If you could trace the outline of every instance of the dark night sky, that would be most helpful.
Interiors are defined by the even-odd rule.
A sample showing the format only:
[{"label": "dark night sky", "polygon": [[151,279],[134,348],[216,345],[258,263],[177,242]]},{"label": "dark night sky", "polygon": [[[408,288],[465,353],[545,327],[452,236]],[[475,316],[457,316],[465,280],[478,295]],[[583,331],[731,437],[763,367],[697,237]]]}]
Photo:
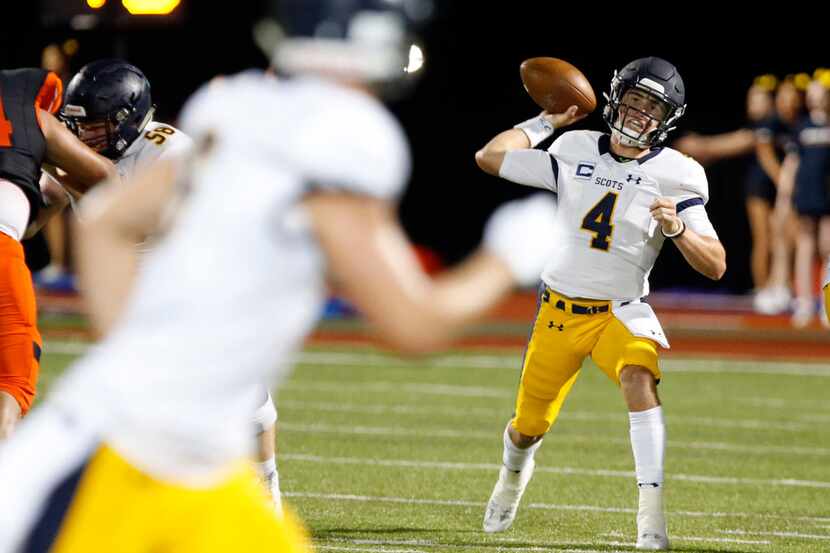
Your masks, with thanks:
[{"label": "dark night sky", "polygon": [[[494,134],[539,112],[522,88],[517,69],[522,60],[536,56],[558,56],[578,66],[593,84],[598,97],[607,89],[613,70],[638,57],[655,54],[675,63],[686,82],[688,109],[677,135],[686,131],[709,132],[729,131],[744,124],[744,92],[755,75],[770,72],[782,75],[830,65],[830,51],[822,28],[812,32],[794,11],[772,14],[746,13],[729,18],[701,4],[673,15],[652,5],[638,13],[620,3],[614,10],[586,3],[581,13],[569,13],[550,2],[498,3],[438,2],[437,17],[424,33],[428,66],[414,96],[392,106],[403,122],[413,146],[415,169],[413,181],[400,207],[403,223],[414,240],[435,248],[447,261],[455,261],[476,245],[482,224],[490,210],[501,201],[528,193],[528,189],[484,175],[475,166],[472,154]],[[152,22],[135,27],[77,32],[64,25],[44,27],[41,13],[57,15],[54,6],[86,5],[83,0],[42,0],[31,3],[16,30],[0,35],[0,67],[37,66],[43,45],[75,36],[82,46],[73,63],[73,71],[93,59],[121,54],[145,71],[152,83],[161,120],[173,121],[182,102],[204,81],[217,74],[266,65],[266,59],[251,42],[250,24],[262,13],[262,0],[215,1],[182,0],[180,17],[169,26]],[[688,268],[673,246],[667,245],[651,278],[654,289],[667,286],[717,287],[734,291],[749,289],[748,234],[742,192],[743,161],[730,161],[708,167],[711,199],[707,209],[728,251],[729,270],[721,283],[711,284]],[[606,129],[598,111],[574,128]]]}]

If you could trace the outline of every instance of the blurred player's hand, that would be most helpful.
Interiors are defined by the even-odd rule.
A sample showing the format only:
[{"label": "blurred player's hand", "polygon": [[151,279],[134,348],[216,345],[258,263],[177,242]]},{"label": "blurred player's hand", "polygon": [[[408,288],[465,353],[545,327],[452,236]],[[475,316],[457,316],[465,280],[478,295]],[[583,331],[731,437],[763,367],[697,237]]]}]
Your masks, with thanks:
[{"label": "blurred player's hand", "polygon": [[682,222],[676,212],[676,207],[673,200],[666,198],[658,198],[650,205],[650,211],[651,215],[661,226],[664,234],[670,235],[679,232],[682,227]]},{"label": "blurred player's hand", "polygon": [[503,261],[518,284],[526,286],[536,284],[539,280],[545,264],[556,249],[556,215],[557,207],[553,195],[546,193],[538,193],[528,198],[507,203],[498,208],[487,222],[484,233],[483,246]]},{"label": "blurred player's hand", "polygon": [[552,114],[546,111],[542,112],[541,116],[546,120],[552,124],[554,128],[559,129],[568,126],[585,118],[589,114],[585,113],[577,115],[578,107],[575,105],[571,105],[565,112],[558,114]]}]

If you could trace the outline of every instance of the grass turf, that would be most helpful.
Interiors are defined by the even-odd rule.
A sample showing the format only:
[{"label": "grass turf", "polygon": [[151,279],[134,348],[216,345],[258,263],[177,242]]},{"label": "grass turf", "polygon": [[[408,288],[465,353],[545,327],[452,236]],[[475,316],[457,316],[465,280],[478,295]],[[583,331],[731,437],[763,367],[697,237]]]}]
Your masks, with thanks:
[{"label": "grass turf", "polygon": [[[320,348],[306,352],[277,395],[280,423],[278,459],[283,490],[289,502],[309,526],[320,551],[416,552],[563,551],[630,551],[635,532],[636,495],[625,408],[619,390],[588,360],[560,417],[537,455],[537,470],[512,529],[492,536],[480,531],[484,505],[495,481],[501,456],[501,434],[511,412],[521,353],[453,352],[453,356],[404,361],[369,350],[339,346],[336,351]],[[830,366],[673,360],[664,362],[665,376],[659,390],[664,403],[668,428],[666,500],[670,535],[674,551],[830,552]],[[71,346],[47,343],[42,365],[41,393],[47,396],[50,383],[77,355]]]}]

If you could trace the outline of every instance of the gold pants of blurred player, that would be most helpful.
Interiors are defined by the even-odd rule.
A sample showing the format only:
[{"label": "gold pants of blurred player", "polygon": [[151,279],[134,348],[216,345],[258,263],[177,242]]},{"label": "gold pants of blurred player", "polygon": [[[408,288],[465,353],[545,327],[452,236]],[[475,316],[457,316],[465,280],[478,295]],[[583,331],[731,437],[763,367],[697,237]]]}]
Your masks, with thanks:
[{"label": "gold pants of blurred player", "polygon": [[158,481],[136,469],[107,446],[98,449],[84,466],[66,479],[49,500],[49,506],[30,536],[25,550],[48,551],[55,553],[156,553],[164,552],[189,553],[269,552],[309,553],[311,549],[304,531],[290,514],[279,520],[269,505],[251,467],[242,467],[222,483],[212,488],[194,489]]},{"label": "gold pants of blurred player", "polygon": [[538,436],[547,432],[555,421],[565,399],[576,379],[585,358],[590,355],[596,364],[618,385],[620,372],[625,366],[634,365],[646,368],[659,380],[661,375],[658,365],[658,344],[652,340],[634,336],[614,315],[610,301],[572,300],[544,286],[541,293],[537,315],[524,358],[521,380],[516,401],[515,416],[512,422],[515,429],[526,436]]}]

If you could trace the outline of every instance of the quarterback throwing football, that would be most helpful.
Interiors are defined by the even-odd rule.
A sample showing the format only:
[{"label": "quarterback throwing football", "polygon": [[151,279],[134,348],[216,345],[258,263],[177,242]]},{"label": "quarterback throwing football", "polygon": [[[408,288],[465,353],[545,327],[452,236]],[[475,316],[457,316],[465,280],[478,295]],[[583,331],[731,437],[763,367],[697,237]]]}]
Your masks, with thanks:
[{"label": "quarterback throwing football", "polygon": [[693,268],[710,278],[719,280],[726,270],[725,252],[704,208],[708,198],[708,184],[703,168],[688,156],[660,146],[685,110],[685,87],[676,67],[654,56],[633,61],[614,75],[603,115],[611,134],[584,130],[570,131],[559,136],[547,151],[533,148],[555,131],[580,119],[575,105],[559,115],[546,112],[496,136],[475,155],[478,165],[486,172],[520,184],[551,190],[558,195],[559,249],[542,274],[537,315],[524,359],[514,415],[504,433],[503,466],[485,512],[484,531],[497,533],[510,527],[534,467],[533,457],[547,431],[551,428],[585,358],[590,355],[598,367],[620,386],[629,411],[631,440],[639,490],[637,549],[667,550],[668,542],[662,499],[665,429],[661,405],[655,387],[662,377],[658,364],[658,347],[670,347],[652,308],[641,300],[648,292],[648,276],[666,238],[673,241]]}]

